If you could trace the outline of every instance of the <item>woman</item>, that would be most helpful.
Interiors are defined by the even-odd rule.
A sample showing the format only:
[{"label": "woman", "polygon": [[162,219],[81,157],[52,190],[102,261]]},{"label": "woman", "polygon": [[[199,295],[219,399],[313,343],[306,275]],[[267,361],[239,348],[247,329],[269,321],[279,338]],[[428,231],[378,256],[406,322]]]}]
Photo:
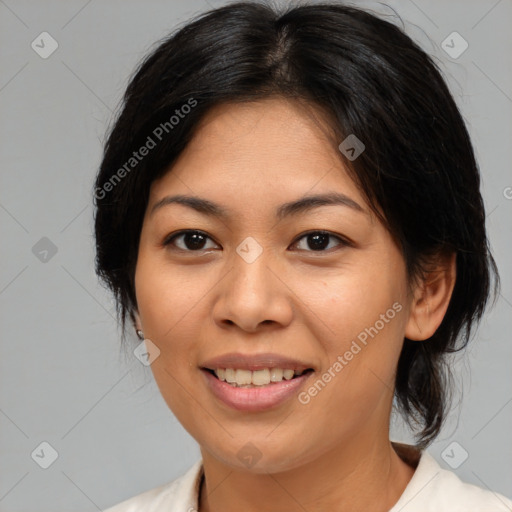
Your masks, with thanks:
[{"label": "woman", "polygon": [[[107,512],[155,511],[351,511],[434,512],[511,510],[512,502],[507,497],[460,481],[455,474],[441,468],[425,449],[439,433],[448,405],[446,355],[464,347],[491,294],[496,268],[488,248],[478,169],[466,127],[442,77],[430,58],[395,26],[361,10],[336,4],[302,5],[280,13],[265,4],[243,2],[207,12],[161,43],[141,64],[128,86],[122,109],[110,133],[96,184],[97,272],[116,296],[123,330],[130,321],[145,347],[143,352],[167,405],[199,444],[202,457],[186,474],[169,484],[128,499]],[[389,427],[393,398],[408,422],[418,430],[416,446],[390,442]]]}]

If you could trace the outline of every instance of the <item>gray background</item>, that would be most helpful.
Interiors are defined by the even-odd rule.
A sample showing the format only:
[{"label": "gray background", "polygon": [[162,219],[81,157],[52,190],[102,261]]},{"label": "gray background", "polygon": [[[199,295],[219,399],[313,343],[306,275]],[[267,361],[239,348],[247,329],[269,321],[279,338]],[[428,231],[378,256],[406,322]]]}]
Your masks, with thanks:
[{"label": "gray background", "polygon": [[[94,277],[91,194],[93,178],[100,160],[104,133],[133,68],[154,42],[196,13],[227,2],[210,0],[162,1],[48,1],[0,0],[0,145],[1,153],[0,214],[2,262],[0,269],[0,317],[2,342],[0,364],[0,511],[95,511],[178,477],[200,456],[198,446],[179,424],[161,398],[151,374],[134,356],[126,358],[121,353],[112,300]],[[497,305],[486,316],[467,354],[454,360],[459,388],[448,423],[430,451],[444,468],[462,460],[465,450],[469,456],[455,471],[463,479],[512,497],[512,346],[509,339],[512,328],[511,244],[512,204],[511,146],[512,74],[510,65],[512,4],[511,0],[450,1],[403,0],[386,2],[404,19],[406,31],[438,60],[468,124],[482,171],[490,238],[504,284]],[[459,58],[450,58],[439,45],[453,31],[459,32],[470,45]],[[31,42],[47,30],[60,46],[45,60],[31,48]],[[48,469],[42,469],[30,455],[45,440],[58,452],[58,457]],[[51,240],[58,252],[45,255],[32,248],[43,236]],[[407,442],[411,438],[399,421],[393,428],[393,438]],[[376,2],[359,2],[391,17],[393,10]]]}]

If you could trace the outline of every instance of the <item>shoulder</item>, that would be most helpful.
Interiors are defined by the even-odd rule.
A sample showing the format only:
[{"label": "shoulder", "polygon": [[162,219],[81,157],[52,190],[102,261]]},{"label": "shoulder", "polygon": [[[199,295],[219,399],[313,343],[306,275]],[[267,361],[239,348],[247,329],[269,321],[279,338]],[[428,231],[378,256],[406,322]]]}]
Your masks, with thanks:
[{"label": "shoulder", "polygon": [[184,474],[169,483],[141,493],[104,510],[104,512],[167,512],[171,510],[182,512],[188,512],[192,509],[197,509],[197,499],[200,480],[202,473],[202,460],[199,460]]},{"label": "shoulder", "polygon": [[512,500],[500,494],[463,481],[453,472],[442,468],[428,452],[424,451],[421,455],[416,471],[399,500],[389,512],[512,512]]}]

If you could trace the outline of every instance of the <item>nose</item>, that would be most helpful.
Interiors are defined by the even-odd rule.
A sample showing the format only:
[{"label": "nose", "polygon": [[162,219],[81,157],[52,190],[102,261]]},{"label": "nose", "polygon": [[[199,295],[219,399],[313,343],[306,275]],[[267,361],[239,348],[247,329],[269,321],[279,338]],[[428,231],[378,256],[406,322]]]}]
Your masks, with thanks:
[{"label": "nose", "polygon": [[268,329],[286,326],[292,321],[293,313],[292,299],[293,294],[286,281],[286,277],[275,260],[269,257],[269,251],[264,250],[255,258],[245,258],[237,253],[235,257],[231,269],[220,284],[213,311],[215,323],[224,328],[229,325],[235,325],[247,332],[255,332],[263,328]]}]

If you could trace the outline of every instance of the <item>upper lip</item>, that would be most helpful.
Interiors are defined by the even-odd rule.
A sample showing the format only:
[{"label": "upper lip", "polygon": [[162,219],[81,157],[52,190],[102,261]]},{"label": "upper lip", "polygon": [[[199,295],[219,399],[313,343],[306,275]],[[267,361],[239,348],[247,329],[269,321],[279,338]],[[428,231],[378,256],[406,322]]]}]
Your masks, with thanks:
[{"label": "upper lip", "polygon": [[269,368],[291,369],[297,372],[301,372],[308,369],[313,369],[312,365],[297,359],[273,353],[245,354],[241,353],[228,353],[209,359],[200,365],[203,368],[213,370],[223,368],[243,369],[253,371]]}]

